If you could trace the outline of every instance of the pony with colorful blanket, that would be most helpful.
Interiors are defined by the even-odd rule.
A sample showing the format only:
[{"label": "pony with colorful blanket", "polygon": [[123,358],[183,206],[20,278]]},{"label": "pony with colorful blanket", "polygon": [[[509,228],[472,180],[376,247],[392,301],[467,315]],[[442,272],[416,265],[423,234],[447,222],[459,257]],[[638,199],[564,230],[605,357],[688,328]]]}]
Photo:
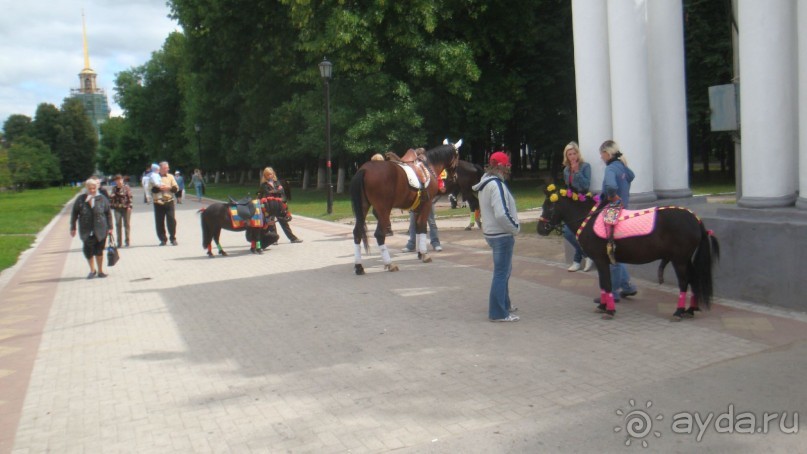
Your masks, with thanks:
[{"label": "pony with colorful blanket", "polygon": [[[603,319],[613,318],[615,311],[609,264],[616,262],[631,264],[645,264],[661,259],[659,275],[663,274],[663,267],[671,262],[678,281],[679,293],[677,308],[673,316],[674,321],[693,317],[702,304],[709,308],[713,292],[712,267],[719,257],[719,243],[711,231],[705,229],[702,221],[689,209],[672,206],[655,207],[637,211],[623,210],[616,216],[616,223],[605,223],[605,214],[608,210],[608,203],[601,204],[598,195],[576,193],[565,189],[557,190],[553,184],[544,189],[546,197],[536,231],[544,237],[564,223],[575,233],[583,251],[595,262],[598,272],[601,299],[598,312],[604,313]],[[692,291],[688,309],[686,303],[688,288]],[[609,253],[609,241],[612,249]]]},{"label": "pony with colorful blanket", "polygon": [[203,240],[202,244],[209,257],[214,257],[212,250],[211,242],[215,241],[219,255],[225,256],[229,255],[221,247],[219,239],[221,230],[238,231],[245,231],[247,241],[251,243],[250,252],[260,254],[270,245],[278,240],[278,234],[268,228],[274,224],[276,218],[290,219],[290,214],[285,203],[279,198],[271,198],[255,199],[248,198],[237,201],[231,199],[229,203],[214,203],[197,211],[201,214],[201,223]]}]

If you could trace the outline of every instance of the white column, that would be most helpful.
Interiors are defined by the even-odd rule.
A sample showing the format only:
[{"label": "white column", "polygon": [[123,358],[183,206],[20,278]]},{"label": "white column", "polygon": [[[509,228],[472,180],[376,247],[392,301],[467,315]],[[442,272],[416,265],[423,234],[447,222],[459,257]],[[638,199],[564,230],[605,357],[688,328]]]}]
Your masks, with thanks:
[{"label": "white column", "polygon": [[654,190],[652,125],[649,90],[646,23],[647,19],[646,0],[608,0],[607,7],[611,83],[611,94],[613,133],[612,137],[620,146],[636,176],[631,188],[631,202],[649,202],[657,199]]},{"label": "white column", "polygon": [[791,0],[739,0],[738,7],[739,47],[740,55],[740,87],[742,158],[742,196],[738,201],[738,206],[757,208],[776,207],[793,205],[796,200],[798,144],[796,49],[796,4]]},{"label": "white column", "polygon": [[574,52],[577,108],[578,136],[577,140],[580,146],[582,157],[592,165],[591,191],[597,191],[601,189],[604,173],[604,165],[600,159],[599,148],[602,142],[612,137],[610,84],[607,18],[607,8],[603,0],[572,0]]},{"label": "white column", "polygon": [[799,123],[799,173],[798,177],[799,187],[799,197],[796,203],[797,207],[803,209],[807,209],[807,0],[798,0],[797,4],[798,62],[798,86],[799,94],[798,99]]},{"label": "white column", "polygon": [[688,152],[685,70],[683,17],[683,6],[681,0],[664,0],[647,2],[648,24],[648,35],[649,81],[652,114],[654,187],[656,195],[661,198],[691,197],[692,193],[689,187],[688,172]]}]

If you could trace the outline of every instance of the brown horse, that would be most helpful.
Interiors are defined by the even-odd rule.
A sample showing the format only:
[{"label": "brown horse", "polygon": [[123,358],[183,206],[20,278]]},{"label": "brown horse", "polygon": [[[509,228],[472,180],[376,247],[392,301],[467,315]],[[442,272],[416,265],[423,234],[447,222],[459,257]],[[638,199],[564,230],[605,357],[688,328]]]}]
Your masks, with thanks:
[{"label": "brown horse", "polygon": [[390,214],[393,208],[412,210],[416,212],[416,225],[418,256],[425,264],[432,260],[428,255],[426,233],[427,221],[432,205],[431,201],[438,192],[437,180],[444,169],[448,170],[449,176],[453,175],[458,161],[458,149],[462,143],[462,139],[453,145],[446,140],[441,146],[425,151],[421,157],[424,181],[420,183],[420,188],[413,188],[409,181],[408,173],[403,169],[408,164],[389,161],[367,161],[357,172],[350,183],[351,203],[356,222],[353,232],[354,239],[355,271],[357,275],[366,274],[363,267],[360,243],[364,244],[365,252],[369,253],[365,218],[371,206],[376,210],[378,222],[374,235],[380,248],[385,270],[397,271],[398,267],[392,263],[389,252],[385,243],[386,232],[391,227]]}]

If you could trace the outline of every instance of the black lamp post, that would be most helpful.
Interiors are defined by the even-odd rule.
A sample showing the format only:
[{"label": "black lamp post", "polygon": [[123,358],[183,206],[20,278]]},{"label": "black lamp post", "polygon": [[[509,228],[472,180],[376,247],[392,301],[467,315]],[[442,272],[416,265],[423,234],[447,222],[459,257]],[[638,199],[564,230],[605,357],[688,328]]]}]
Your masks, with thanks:
[{"label": "black lamp post", "polygon": [[329,94],[329,79],[331,79],[333,64],[325,58],[318,64],[320,73],[324,83],[325,93],[326,136],[327,152],[326,160],[327,184],[328,188],[327,199],[327,214],[332,214],[333,208],[333,191],[332,182],[331,159],[330,119]]},{"label": "black lamp post", "polygon": [[201,153],[201,149],[200,134],[201,128],[199,124],[195,124],[194,127],[196,133],[197,141],[197,156],[199,168],[201,171],[202,166]]}]

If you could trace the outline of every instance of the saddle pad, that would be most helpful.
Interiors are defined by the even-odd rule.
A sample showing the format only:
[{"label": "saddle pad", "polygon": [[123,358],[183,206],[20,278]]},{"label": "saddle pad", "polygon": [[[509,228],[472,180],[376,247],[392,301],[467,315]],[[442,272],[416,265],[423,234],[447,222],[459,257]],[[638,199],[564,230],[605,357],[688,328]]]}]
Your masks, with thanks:
[{"label": "saddle pad", "polygon": [[[658,207],[641,210],[622,210],[617,222],[614,226],[614,239],[620,239],[648,235],[654,230]],[[597,216],[593,228],[596,235],[601,238],[607,239],[608,235],[605,223],[602,216]]]},{"label": "saddle pad", "polygon": [[256,200],[252,200],[248,205],[228,205],[233,228],[241,228],[245,226],[259,228],[264,225],[264,218],[261,206],[260,201]]},{"label": "saddle pad", "polygon": [[[395,162],[405,171],[410,187],[417,189],[421,189],[421,185],[417,176],[413,168],[407,164],[402,162]],[[417,162],[415,165],[419,166],[422,170],[424,175],[426,176],[426,180],[422,186],[425,187],[429,185],[430,181],[430,172],[426,169],[425,169],[421,163]]]}]

